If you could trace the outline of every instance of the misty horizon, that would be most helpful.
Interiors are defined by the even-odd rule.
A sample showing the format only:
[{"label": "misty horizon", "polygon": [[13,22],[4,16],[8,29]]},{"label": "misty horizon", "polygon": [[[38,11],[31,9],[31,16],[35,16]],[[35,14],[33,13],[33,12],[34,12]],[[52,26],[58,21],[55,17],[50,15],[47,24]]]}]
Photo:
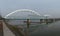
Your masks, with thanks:
[{"label": "misty horizon", "polygon": [[59,14],[60,16],[60,3],[59,5],[60,1],[60,0],[0,0],[0,12],[3,17],[9,13],[10,13],[16,10],[23,9],[30,9],[35,11],[42,15],[46,15],[47,14],[51,15],[51,17],[58,18],[60,18]]}]

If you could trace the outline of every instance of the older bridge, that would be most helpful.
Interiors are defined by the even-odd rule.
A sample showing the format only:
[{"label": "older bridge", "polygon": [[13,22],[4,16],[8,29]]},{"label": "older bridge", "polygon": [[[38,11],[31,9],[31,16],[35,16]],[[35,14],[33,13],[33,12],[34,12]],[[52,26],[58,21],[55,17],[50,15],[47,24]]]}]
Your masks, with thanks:
[{"label": "older bridge", "polygon": [[[49,18],[47,19],[4,19],[7,20],[27,20],[25,21],[22,22],[26,23],[27,21],[28,20],[29,20],[29,22],[32,23],[40,23],[40,24],[44,23],[48,24],[49,23],[53,23],[59,21],[60,21],[60,18]],[[30,21],[31,20],[40,20],[36,22],[33,21]]]}]

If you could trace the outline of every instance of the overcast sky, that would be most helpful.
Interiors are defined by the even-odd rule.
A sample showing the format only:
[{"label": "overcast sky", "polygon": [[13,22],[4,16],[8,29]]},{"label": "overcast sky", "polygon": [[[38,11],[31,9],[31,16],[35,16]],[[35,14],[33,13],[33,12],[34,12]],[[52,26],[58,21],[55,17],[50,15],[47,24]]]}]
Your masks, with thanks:
[{"label": "overcast sky", "polygon": [[[18,9],[29,9],[34,10],[41,14],[42,15],[48,14],[53,16],[54,17],[60,17],[59,14],[60,16],[60,0],[0,0],[0,9],[3,16],[7,15],[9,13]],[[37,9],[37,10],[36,11],[36,9]]]}]

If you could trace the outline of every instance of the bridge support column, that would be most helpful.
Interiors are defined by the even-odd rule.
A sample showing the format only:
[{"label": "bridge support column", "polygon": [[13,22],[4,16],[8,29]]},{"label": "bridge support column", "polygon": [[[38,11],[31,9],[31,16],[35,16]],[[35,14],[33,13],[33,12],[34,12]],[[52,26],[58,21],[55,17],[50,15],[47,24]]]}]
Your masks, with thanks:
[{"label": "bridge support column", "polygon": [[44,23],[43,22],[43,19],[40,19],[40,24]]},{"label": "bridge support column", "polygon": [[26,36],[29,36],[29,33],[30,21],[31,20],[27,19],[27,25],[26,34],[25,32]]},{"label": "bridge support column", "polygon": [[48,19],[45,19],[45,23],[48,24]]}]

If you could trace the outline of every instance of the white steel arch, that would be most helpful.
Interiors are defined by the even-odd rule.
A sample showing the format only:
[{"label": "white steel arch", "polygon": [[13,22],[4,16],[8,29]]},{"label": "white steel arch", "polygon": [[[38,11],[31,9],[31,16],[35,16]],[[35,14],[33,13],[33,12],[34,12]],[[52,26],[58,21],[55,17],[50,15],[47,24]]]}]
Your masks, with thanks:
[{"label": "white steel arch", "polygon": [[28,11],[35,14],[39,16],[41,16],[39,13],[29,9],[20,9],[15,11],[14,11],[6,15],[4,18],[6,18],[11,15],[19,11],[21,12],[22,11]]}]

